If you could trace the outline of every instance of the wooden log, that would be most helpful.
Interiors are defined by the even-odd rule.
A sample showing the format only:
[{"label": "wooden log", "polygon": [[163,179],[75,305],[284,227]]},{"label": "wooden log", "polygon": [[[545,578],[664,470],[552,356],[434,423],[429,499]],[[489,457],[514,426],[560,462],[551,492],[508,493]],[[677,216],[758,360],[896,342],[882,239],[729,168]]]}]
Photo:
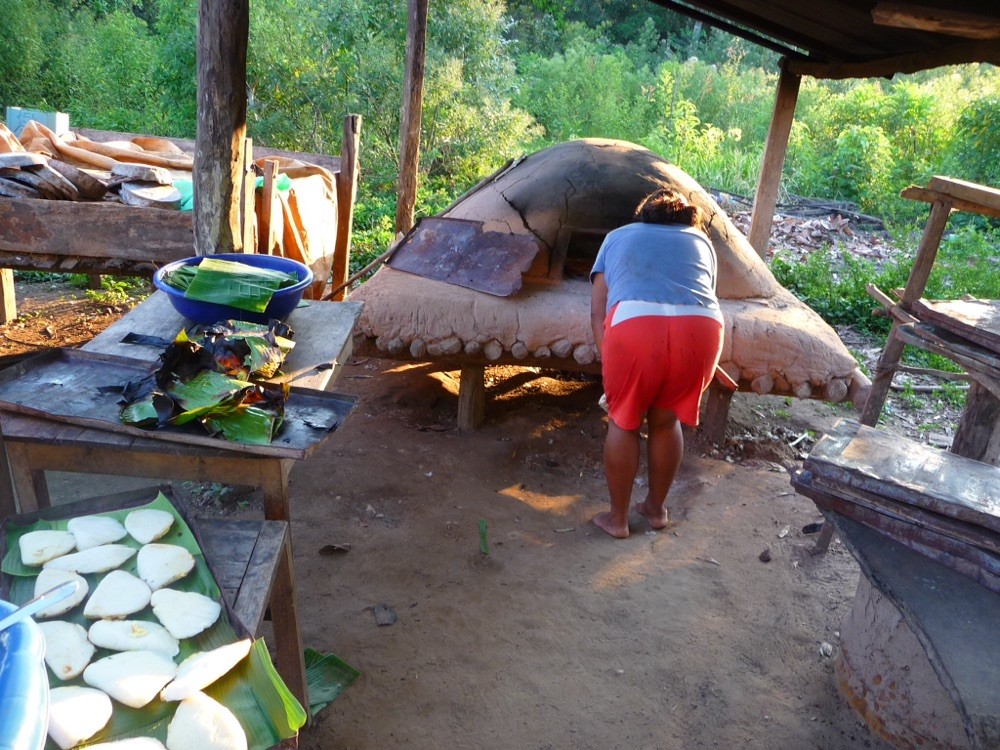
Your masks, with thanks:
[{"label": "wooden log", "polygon": [[194,223],[195,249],[198,255],[242,251],[242,228],[240,211],[246,129],[246,59],[249,23],[249,0],[199,0],[197,91],[198,110],[196,148],[193,177],[195,198]]},{"label": "wooden log", "polygon": [[86,200],[101,200],[107,192],[107,188],[104,183],[81,169],[57,159],[48,159],[48,166],[69,180],[77,189],[81,197]]},{"label": "wooden log", "polygon": [[338,208],[337,231],[331,274],[332,287],[339,290],[331,297],[335,301],[342,301],[346,295],[347,281],[350,265],[350,254],[353,225],[353,212],[356,200],[359,169],[359,145],[362,116],[350,113],[345,119],[341,153],[341,167],[336,179]]},{"label": "wooden log", "polygon": [[62,201],[0,199],[0,253],[21,257],[35,255],[65,257],[70,249],[73,257],[111,259],[124,263],[163,264],[192,255],[192,217],[190,213],[167,211],[143,211],[137,215],[137,209],[113,203],[78,203]]},{"label": "wooden log", "polygon": [[408,0],[408,15],[406,53],[406,67],[400,131],[400,168],[395,225],[396,232],[406,232],[413,226],[418,174],[423,87],[426,47],[426,35],[428,0]]},{"label": "wooden log", "polygon": [[40,166],[27,168],[46,181],[63,199],[77,201],[81,199],[81,195],[76,186],[61,173],[48,165],[42,165]]},{"label": "wooden log", "polygon": [[843,380],[839,379],[832,379],[825,384],[824,391],[824,400],[833,403],[838,403],[847,398],[849,388],[847,383]]},{"label": "wooden log", "polygon": [[0,168],[0,178],[16,182],[36,191],[38,191],[39,197],[45,199],[66,199],[63,195],[59,193],[44,179],[40,176],[26,169]]},{"label": "wooden log", "polygon": [[0,177],[0,196],[18,199],[24,198],[33,199],[43,198],[41,191],[36,188],[18,181],[3,177]]},{"label": "wooden log", "polygon": [[872,18],[875,24],[906,29],[912,29],[963,37],[970,39],[1000,39],[1000,27],[995,16],[990,16],[946,8],[932,8],[909,2],[879,2],[872,11]]},{"label": "wooden log", "polygon": [[766,259],[772,221],[779,191],[781,175],[797,100],[801,77],[790,71],[787,65],[782,64],[772,118],[769,128],[753,208],[748,240],[760,257]]}]

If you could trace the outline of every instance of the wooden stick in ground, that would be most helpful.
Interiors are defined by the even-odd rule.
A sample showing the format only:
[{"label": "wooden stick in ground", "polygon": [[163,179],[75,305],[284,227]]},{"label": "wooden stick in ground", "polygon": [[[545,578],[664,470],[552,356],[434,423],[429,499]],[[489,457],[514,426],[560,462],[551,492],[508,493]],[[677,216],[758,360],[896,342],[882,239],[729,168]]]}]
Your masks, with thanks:
[{"label": "wooden stick in ground", "polygon": [[[343,290],[349,271],[350,250],[353,225],[353,212],[356,201],[358,180],[358,154],[360,131],[362,119],[360,115],[350,114],[345,118],[341,154],[341,170],[336,176],[338,211],[337,231],[331,273],[331,284]],[[337,301],[343,297],[342,293]]]}]

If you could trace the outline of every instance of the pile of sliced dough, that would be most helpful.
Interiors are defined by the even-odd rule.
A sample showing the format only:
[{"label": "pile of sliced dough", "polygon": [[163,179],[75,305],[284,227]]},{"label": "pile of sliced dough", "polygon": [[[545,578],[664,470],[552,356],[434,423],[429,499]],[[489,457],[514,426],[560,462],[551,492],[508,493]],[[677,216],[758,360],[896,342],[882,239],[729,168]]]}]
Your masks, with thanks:
[{"label": "pile of sliced dough", "polygon": [[[62,749],[69,750],[92,737],[110,722],[115,702],[140,710],[155,700],[179,702],[167,731],[166,750],[247,750],[245,731],[231,711],[202,692],[248,655],[252,642],[247,639],[205,652],[197,652],[176,664],[183,639],[194,637],[215,624],[221,613],[221,604],[208,596],[169,588],[195,570],[196,560],[185,547],[158,542],[171,529],[175,517],[167,511],[145,508],[130,512],[123,524],[110,516],[94,515],[70,519],[66,531],[40,530],[26,533],[18,541],[23,564],[41,568],[35,582],[35,596],[68,581],[79,582],[77,594],[38,613],[46,644],[45,661],[56,683],[81,677],[86,686],[77,684],[55,687],[50,691],[49,737]],[[89,746],[119,750],[154,750],[165,747],[159,740],[147,737]],[[78,616],[80,609],[90,628],[60,618]],[[136,575],[119,568],[135,556]],[[129,536],[142,546],[138,549],[122,543]],[[98,576],[92,589],[84,575]],[[110,653],[97,660],[98,648]],[[151,616],[144,620],[143,613],[151,610]]]}]

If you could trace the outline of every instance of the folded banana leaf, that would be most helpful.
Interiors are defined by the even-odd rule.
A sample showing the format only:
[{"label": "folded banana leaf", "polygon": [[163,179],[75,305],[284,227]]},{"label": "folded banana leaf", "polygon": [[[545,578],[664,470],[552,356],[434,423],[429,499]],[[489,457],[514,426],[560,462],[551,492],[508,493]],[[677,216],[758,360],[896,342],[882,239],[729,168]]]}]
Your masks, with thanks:
[{"label": "folded banana leaf", "polygon": [[[255,641],[249,655],[224,677],[204,691],[232,711],[246,732],[250,750],[264,750],[293,735],[305,724],[306,713],[276,672],[263,639]],[[106,742],[140,736],[153,736],[165,742],[167,727],[177,707],[176,702],[163,702],[157,698],[142,709],[134,709],[115,702],[113,714],[107,726],[87,743]],[[143,507],[164,510],[174,515],[174,523],[167,535],[158,541],[184,547],[195,557],[196,565],[192,574],[170,585],[174,589],[201,593],[221,602],[223,597],[192,532],[169,499],[161,493],[153,501]],[[41,568],[25,566],[21,560],[18,539],[26,532],[45,529],[66,530],[68,519],[62,520],[41,520],[25,526],[6,524],[6,554],[0,566],[1,571],[11,577],[9,597],[14,604],[23,604],[34,596],[35,578]],[[219,621],[193,638],[181,640],[177,663],[193,653],[209,650],[240,639],[224,608]],[[82,616],[83,606],[78,606],[60,618],[89,628],[90,623]],[[52,678],[52,685],[85,685],[82,676],[65,682]],[[133,508],[103,514],[122,522]],[[129,618],[156,622],[149,608]],[[136,575],[136,559],[134,555],[120,568]],[[85,575],[92,592],[103,574]],[[97,660],[114,652],[99,648],[92,659]],[[129,536],[119,542],[137,548],[140,544]],[[45,750],[58,750],[51,739]]]},{"label": "folded banana leaf", "polygon": [[217,410],[204,416],[204,424],[211,434],[221,434],[226,440],[254,445],[267,445],[272,441],[280,426],[284,415],[258,407],[241,405],[227,411]]},{"label": "folded banana leaf", "polygon": [[[189,279],[185,277],[179,284],[187,284],[184,290],[186,298],[230,306],[254,312],[264,312],[274,292],[283,287],[295,284],[299,280],[296,275],[268,269],[260,268],[237,262],[206,257],[195,267],[195,272]],[[167,284],[176,285],[168,277]]]}]

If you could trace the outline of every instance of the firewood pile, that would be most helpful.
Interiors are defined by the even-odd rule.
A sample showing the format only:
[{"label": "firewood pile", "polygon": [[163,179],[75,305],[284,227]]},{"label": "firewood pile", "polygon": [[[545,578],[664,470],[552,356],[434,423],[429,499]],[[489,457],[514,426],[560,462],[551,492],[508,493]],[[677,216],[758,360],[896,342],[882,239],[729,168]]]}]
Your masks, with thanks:
[{"label": "firewood pile", "polygon": [[[828,250],[836,260],[848,255],[880,265],[898,252],[880,219],[860,213],[855,205],[849,203],[807,198],[796,198],[785,203],[778,203],[773,220],[768,250],[768,258],[778,256],[790,261],[802,261],[817,251]],[[727,212],[735,225],[745,234],[749,234],[752,201],[748,198],[715,190],[711,194]]]},{"label": "firewood pile", "polygon": [[165,139],[141,137],[114,143],[98,143],[72,133],[59,136],[40,123],[28,122],[18,139],[4,124],[0,122],[0,196],[7,198],[82,201],[113,201],[135,206],[179,209],[184,197],[174,184],[176,174],[187,180],[193,167],[193,158]]}]

